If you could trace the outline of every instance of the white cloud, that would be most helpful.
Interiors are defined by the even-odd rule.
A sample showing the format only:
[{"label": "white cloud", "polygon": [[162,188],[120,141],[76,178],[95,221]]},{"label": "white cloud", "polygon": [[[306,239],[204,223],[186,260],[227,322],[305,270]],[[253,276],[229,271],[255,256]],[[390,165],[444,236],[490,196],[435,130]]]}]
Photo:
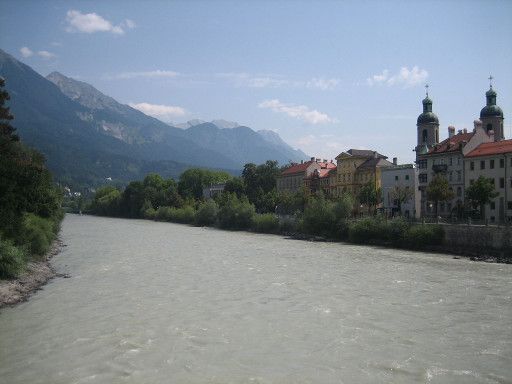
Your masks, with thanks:
[{"label": "white cloud", "polygon": [[176,77],[180,75],[178,72],[166,70],[155,70],[151,71],[147,71],[129,72],[124,72],[114,75],[104,76],[108,79],[124,79],[141,78],[139,77],[146,78],[172,78]]},{"label": "white cloud", "polygon": [[28,48],[29,47],[23,46],[25,47],[21,47],[20,50],[21,55],[25,58],[27,58],[33,55],[33,51]]},{"label": "white cloud", "polygon": [[134,21],[129,19],[127,19],[124,22],[124,26],[125,24],[126,28],[131,29],[135,28],[136,25]]},{"label": "white cloud", "polygon": [[266,100],[260,103],[258,107],[272,110],[273,112],[282,113],[294,118],[305,121],[311,124],[319,124],[332,123],[337,121],[326,114],[312,109],[304,105],[300,105],[286,104],[281,102],[277,99],[273,99],[271,100]]},{"label": "white cloud", "polygon": [[287,84],[288,82],[280,76],[263,74],[261,75],[256,75],[245,73],[219,73],[214,76],[224,78],[232,82],[235,86],[239,87],[262,88],[275,88],[283,86]]},{"label": "white cloud", "polygon": [[397,85],[402,86],[405,88],[411,87],[422,84],[426,81],[428,77],[428,73],[425,69],[421,69],[417,66],[415,66],[410,69],[407,67],[402,67],[395,75],[390,75],[389,70],[383,70],[381,74],[374,75],[366,79],[366,81],[369,86],[387,84],[385,85],[392,86]]},{"label": "white cloud", "polygon": [[316,88],[322,90],[330,90],[336,88],[340,81],[339,79],[333,78],[328,79],[322,78],[314,78],[306,82],[306,87],[309,88]]},{"label": "white cloud", "polygon": [[42,50],[37,52],[37,54],[42,58],[46,60],[48,60],[52,59],[56,57],[56,55],[50,52],[45,50]]},{"label": "white cloud", "polygon": [[339,84],[340,80],[335,78],[331,78],[327,79],[322,77],[316,78],[316,77],[309,80],[296,80],[288,79],[281,75],[271,74],[260,74],[238,73],[217,73],[216,77],[224,78],[231,82],[238,87],[263,88],[305,88],[325,90],[333,89]]},{"label": "white cloud", "polygon": [[186,111],[184,108],[176,106],[162,105],[146,103],[129,103],[129,106],[138,110],[146,114],[163,120],[170,121],[171,118],[176,117],[180,117],[186,115]]},{"label": "white cloud", "polygon": [[131,29],[135,27],[135,23],[131,20],[127,19],[119,25],[115,25],[101,16],[95,13],[90,13],[84,14],[76,10],[69,10],[66,15],[66,21],[68,25],[66,29],[69,32],[96,33],[94,32],[108,32],[120,35],[124,34],[126,28]]}]

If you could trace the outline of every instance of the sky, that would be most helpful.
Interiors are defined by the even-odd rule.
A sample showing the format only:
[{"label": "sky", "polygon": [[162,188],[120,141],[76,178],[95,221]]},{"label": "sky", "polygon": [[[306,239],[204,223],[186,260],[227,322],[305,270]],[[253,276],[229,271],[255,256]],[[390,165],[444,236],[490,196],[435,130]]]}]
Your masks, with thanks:
[{"label": "sky", "polygon": [[505,138],[512,138],[512,1],[122,1],[48,1],[0,0],[0,47],[44,76],[54,71],[91,84],[102,92],[164,121],[178,123],[193,119],[224,119],[254,128],[274,130],[288,143],[312,156],[330,159],[351,148],[373,149],[391,158],[398,157],[400,163],[413,162],[416,142],[416,118],[420,115],[427,82],[434,112],[439,116],[441,139],[447,138],[447,126],[471,129],[483,106],[491,74],[498,96],[497,103],[505,113]]}]

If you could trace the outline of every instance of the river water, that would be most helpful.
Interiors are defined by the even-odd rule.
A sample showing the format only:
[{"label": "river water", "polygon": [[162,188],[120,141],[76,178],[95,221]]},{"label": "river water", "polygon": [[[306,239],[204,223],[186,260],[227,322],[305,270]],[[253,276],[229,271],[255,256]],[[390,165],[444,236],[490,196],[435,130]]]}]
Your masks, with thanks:
[{"label": "river water", "polygon": [[224,231],[165,223],[68,215],[63,222],[62,238],[67,247],[52,261],[58,271],[71,275],[68,279],[56,278],[24,303],[0,312],[0,383],[25,383],[415,383],[512,383],[512,266],[474,262],[447,256],[333,243],[318,243],[290,240],[278,236]]}]

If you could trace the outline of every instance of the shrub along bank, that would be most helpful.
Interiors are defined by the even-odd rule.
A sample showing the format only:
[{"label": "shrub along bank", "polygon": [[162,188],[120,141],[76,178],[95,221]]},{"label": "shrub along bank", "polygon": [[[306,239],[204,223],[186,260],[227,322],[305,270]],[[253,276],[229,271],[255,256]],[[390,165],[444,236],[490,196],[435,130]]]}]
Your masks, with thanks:
[{"label": "shrub along bank", "polygon": [[[262,233],[281,234],[303,238],[317,238],[346,241],[361,244],[371,244],[413,249],[431,249],[444,243],[444,229],[438,225],[414,225],[402,219],[386,219],[378,216],[359,219],[352,218],[353,200],[350,195],[345,195],[338,199],[330,200],[321,195],[308,198],[303,212],[299,211],[292,215],[280,216],[273,213],[257,213],[254,205],[243,195],[239,196],[235,193],[225,192],[216,198],[205,201],[190,200],[182,202],[180,207],[163,205],[156,209],[149,203],[142,204],[141,217],[158,221],[164,221],[202,226],[209,226],[232,230],[248,230]],[[118,204],[116,200],[122,202],[124,193],[112,189],[106,194],[102,192],[96,196],[97,213],[103,215],[105,211],[114,210]],[[109,206],[103,203],[110,200]]]}]

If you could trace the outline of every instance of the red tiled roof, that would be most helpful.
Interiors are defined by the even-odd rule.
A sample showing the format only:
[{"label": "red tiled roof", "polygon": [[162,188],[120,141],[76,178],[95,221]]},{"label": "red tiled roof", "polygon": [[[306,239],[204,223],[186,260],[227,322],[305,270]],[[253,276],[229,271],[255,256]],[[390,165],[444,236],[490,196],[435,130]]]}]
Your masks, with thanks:
[{"label": "red tiled roof", "polygon": [[503,141],[494,142],[482,143],[472,151],[465,156],[467,157],[474,157],[491,155],[508,153],[512,153],[512,140],[501,140]]},{"label": "red tiled roof", "polygon": [[460,150],[459,144],[464,141],[467,143],[471,139],[475,132],[469,132],[467,133],[459,133],[451,137],[446,139],[429,150],[428,154],[434,154],[448,152],[454,152]]},{"label": "red tiled roof", "polygon": [[[312,164],[315,161],[308,161],[301,164],[297,164],[293,165],[286,169],[281,173],[282,176],[287,175],[305,172],[308,166]],[[332,169],[336,168],[336,164],[328,162],[318,162],[318,163],[322,169]]]}]

